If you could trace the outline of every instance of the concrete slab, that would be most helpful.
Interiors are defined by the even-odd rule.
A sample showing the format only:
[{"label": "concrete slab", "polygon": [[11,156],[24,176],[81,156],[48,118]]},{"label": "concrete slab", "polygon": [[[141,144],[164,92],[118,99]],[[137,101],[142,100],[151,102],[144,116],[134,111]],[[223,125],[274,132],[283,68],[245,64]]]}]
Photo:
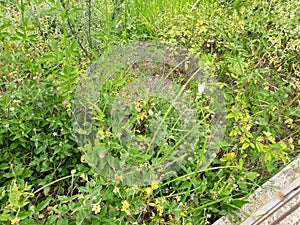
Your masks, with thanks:
[{"label": "concrete slab", "polygon": [[254,192],[249,198],[250,203],[243,206],[237,214],[242,220],[238,222],[234,222],[230,219],[233,215],[224,216],[217,221],[212,225],[285,225],[300,225],[300,157],[292,162]]}]

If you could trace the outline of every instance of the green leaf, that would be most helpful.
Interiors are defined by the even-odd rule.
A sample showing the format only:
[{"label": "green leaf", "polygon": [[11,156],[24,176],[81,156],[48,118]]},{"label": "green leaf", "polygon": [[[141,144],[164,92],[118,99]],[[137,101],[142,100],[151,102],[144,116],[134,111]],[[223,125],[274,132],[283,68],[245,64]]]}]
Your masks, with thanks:
[{"label": "green leaf", "polygon": [[9,214],[3,214],[1,215],[0,216],[0,221],[6,221],[10,219],[11,218]]},{"label": "green leaf", "polygon": [[300,117],[300,107],[296,107],[294,108],[290,108],[292,109],[288,110],[287,115],[290,116]]},{"label": "green leaf", "polygon": [[265,147],[262,143],[258,142],[255,143],[257,144],[255,144],[258,151],[260,152],[264,152]]},{"label": "green leaf", "polygon": [[3,163],[1,164],[0,165],[0,170],[5,170],[10,168],[8,164],[7,163]]},{"label": "green leaf", "polygon": [[258,175],[258,173],[256,172],[249,172],[244,175],[248,178],[246,179],[249,179],[251,181],[253,181]]},{"label": "green leaf", "polygon": [[63,218],[65,219],[59,220],[57,221],[57,225],[68,225],[69,222],[67,218]]},{"label": "green leaf", "polygon": [[57,219],[57,215],[52,215],[48,217],[47,220],[47,224],[50,224],[48,225],[53,224],[57,224],[55,223]]},{"label": "green leaf", "polygon": [[112,156],[108,156],[107,159],[107,161],[111,168],[118,169],[120,169],[120,163],[118,159]]},{"label": "green leaf", "polygon": [[241,150],[244,150],[248,148],[249,147],[249,143],[245,142],[245,144],[244,142],[241,148]]},{"label": "green leaf", "polygon": [[231,205],[233,205],[237,207],[237,208],[241,208],[242,206],[250,202],[246,200],[241,200],[235,199],[237,200],[232,200],[231,203]]},{"label": "green leaf", "polygon": [[48,198],[37,205],[37,210],[40,211],[47,207],[49,204],[53,199],[52,197],[48,197]]},{"label": "green leaf", "polygon": [[23,225],[37,225],[37,222],[33,219],[26,219],[24,220],[20,220],[22,221],[18,224]]},{"label": "green leaf", "polygon": [[114,209],[110,209],[108,213],[109,215],[109,217],[113,218],[118,216],[120,213],[119,211]]}]

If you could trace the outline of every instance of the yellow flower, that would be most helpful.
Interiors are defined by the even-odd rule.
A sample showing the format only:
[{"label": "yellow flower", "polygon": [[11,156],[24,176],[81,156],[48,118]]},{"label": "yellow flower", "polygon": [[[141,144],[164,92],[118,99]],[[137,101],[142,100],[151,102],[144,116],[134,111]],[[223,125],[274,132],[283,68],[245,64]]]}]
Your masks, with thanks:
[{"label": "yellow flower", "polygon": [[246,137],[244,135],[240,137],[240,143],[243,143],[245,141]]},{"label": "yellow flower", "polygon": [[136,190],[138,190],[138,186],[137,185],[133,185],[132,189],[135,191]]},{"label": "yellow flower", "polygon": [[119,193],[119,188],[118,187],[114,187],[113,193]]},{"label": "yellow flower", "polygon": [[15,225],[19,224],[19,220],[20,221],[17,217],[15,218],[10,222],[12,223],[10,224]]},{"label": "yellow flower", "polygon": [[156,208],[159,213],[159,216],[162,216],[164,209],[160,204],[159,200],[157,199],[156,198],[155,203],[149,203],[149,205]]},{"label": "yellow flower", "polygon": [[140,122],[147,118],[147,116],[145,112],[142,112],[140,116],[139,114],[137,117],[137,121],[139,125],[140,123]]},{"label": "yellow flower", "polygon": [[153,211],[152,214],[150,217],[152,219],[156,218],[155,217],[155,213]]},{"label": "yellow flower", "polygon": [[122,206],[121,211],[125,212],[128,216],[129,215],[131,214],[129,210],[127,209],[131,206],[130,205],[125,199],[123,202],[122,200]]},{"label": "yellow flower", "polygon": [[151,189],[154,190],[158,189],[159,187],[158,182],[153,182],[151,186]]},{"label": "yellow flower", "polygon": [[103,131],[104,130],[99,128],[98,131],[99,136],[100,134],[100,138],[102,141],[105,137],[105,132]]},{"label": "yellow flower", "polygon": [[72,169],[71,171],[71,175],[74,175],[76,173],[76,169]]},{"label": "yellow flower", "polygon": [[149,187],[148,187],[144,189],[144,192],[148,195],[152,194],[152,189]]},{"label": "yellow flower", "polygon": [[200,26],[204,23],[200,20],[197,20],[197,25]]},{"label": "yellow flower", "polygon": [[99,213],[101,209],[101,208],[99,204],[93,204],[92,211],[96,213],[95,214]]}]

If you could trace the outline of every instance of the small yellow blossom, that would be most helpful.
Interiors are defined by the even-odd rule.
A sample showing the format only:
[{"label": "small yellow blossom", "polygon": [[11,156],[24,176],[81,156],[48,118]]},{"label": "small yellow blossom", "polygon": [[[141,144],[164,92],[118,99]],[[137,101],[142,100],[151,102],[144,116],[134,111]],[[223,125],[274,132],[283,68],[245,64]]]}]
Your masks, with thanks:
[{"label": "small yellow blossom", "polygon": [[148,187],[144,189],[144,192],[148,195],[152,194],[152,190],[153,191],[150,187]]},{"label": "small yellow blossom", "polygon": [[240,137],[240,143],[243,143],[245,141],[246,137],[244,135]]},{"label": "small yellow blossom", "polygon": [[141,122],[142,121],[147,118],[147,116],[145,112],[142,112],[140,116],[139,114],[137,117],[137,121],[139,125]]},{"label": "small yellow blossom", "polygon": [[105,137],[105,133],[103,129],[98,129],[98,133],[101,137],[100,138],[102,141]]},{"label": "small yellow blossom", "polygon": [[158,182],[153,182],[151,186],[151,189],[154,190],[158,189],[159,187]]},{"label": "small yellow blossom", "polygon": [[19,224],[19,220],[20,221],[17,217],[15,218],[10,222],[12,223],[10,224],[15,225]]},{"label": "small yellow blossom", "polygon": [[113,192],[114,193],[119,193],[119,188],[118,187],[114,187]]},{"label": "small yellow blossom", "polygon": [[84,198],[83,194],[78,194],[77,198],[79,199],[83,199]]},{"label": "small yellow blossom", "polygon": [[72,169],[71,171],[71,175],[74,175],[76,173],[76,169]]},{"label": "small yellow blossom", "polygon": [[153,211],[152,214],[150,217],[152,219],[156,218],[155,217],[155,213]]},{"label": "small yellow blossom", "polygon": [[122,200],[122,206],[121,211],[125,212],[128,216],[129,215],[131,214],[129,210],[127,209],[131,206],[130,205],[125,199],[123,202]]},{"label": "small yellow blossom", "polygon": [[96,213],[95,214],[99,213],[101,209],[101,208],[99,204],[93,204],[92,211]]},{"label": "small yellow blossom", "polygon": [[156,208],[159,213],[159,217],[160,215],[161,217],[164,211],[164,209],[160,204],[160,203],[158,199],[157,200],[156,198],[155,203],[149,203],[149,205]]},{"label": "small yellow blossom", "polygon": [[200,20],[197,20],[197,25],[200,26],[204,23]]}]

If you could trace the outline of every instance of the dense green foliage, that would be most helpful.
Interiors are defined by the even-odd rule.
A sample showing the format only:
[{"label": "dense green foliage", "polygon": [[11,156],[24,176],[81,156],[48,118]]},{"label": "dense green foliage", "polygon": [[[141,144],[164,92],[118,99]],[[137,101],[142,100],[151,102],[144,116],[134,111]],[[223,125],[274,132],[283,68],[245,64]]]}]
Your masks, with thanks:
[{"label": "dense green foliage", "polygon": [[[0,224],[210,224],[222,215],[231,214],[245,203],[249,194],[284,165],[298,155],[300,150],[300,94],[299,52],[300,40],[299,10],[300,3],[295,0],[255,1],[227,0],[213,1],[169,0],[165,1],[135,0],[98,0],[78,1],[72,0],[30,1],[24,0],[14,1],[2,0],[0,7],[0,196]],[[204,170],[198,170],[194,163],[185,164],[176,176],[157,184],[128,187],[117,181],[104,179],[85,162],[76,142],[72,122],[72,105],[78,80],[86,74],[89,63],[111,49],[138,40],[165,41],[179,45],[194,55],[216,75],[225,97],[227,112],[227,129],[221,149],[212,165]],[[127,83],[129,78],[124,75],[111,83],[112,87],[117,87],[116,82]],[[101,130],[104,140],[112,134]],[[134,116],[138,121],[142,112],[136,111]],[[144,112],[149,112],[151,102],[146,104]],[[104,117],[103,127],[110,121]],[[118,89],[109,88],[117,93]]]}]

